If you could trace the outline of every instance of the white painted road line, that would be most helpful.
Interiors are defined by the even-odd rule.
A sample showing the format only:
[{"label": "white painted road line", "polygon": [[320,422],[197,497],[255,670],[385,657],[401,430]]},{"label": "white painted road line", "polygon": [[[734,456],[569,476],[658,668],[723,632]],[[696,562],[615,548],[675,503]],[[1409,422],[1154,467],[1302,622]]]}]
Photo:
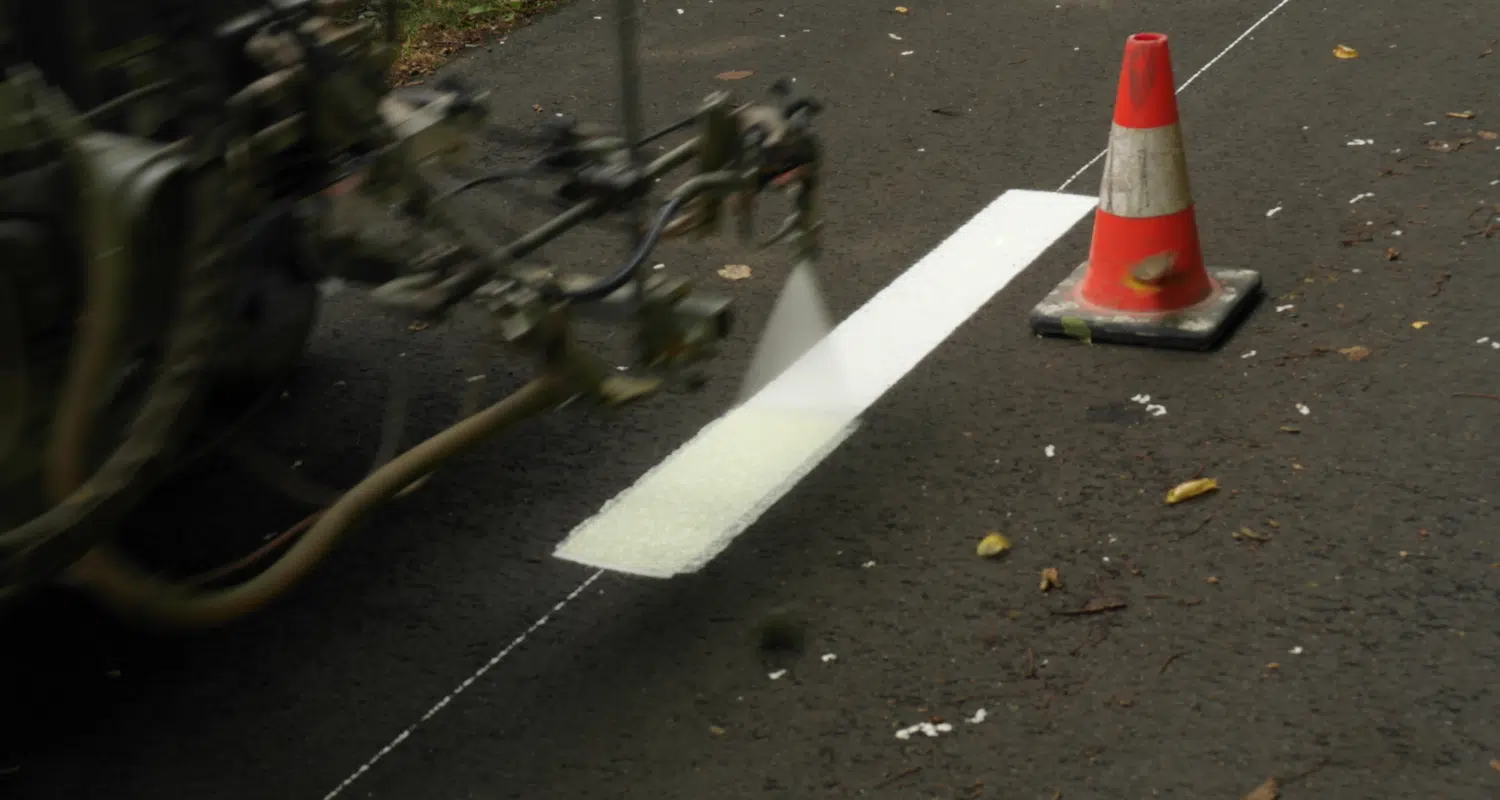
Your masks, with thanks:
[{"label": "white painted road line", "polygon": [[[580,585],[555,606],[551,612],[541,618],[431,709],[420,719],[402,732],[333,790],[326,795],[324,800],[331,800],[343,792],[382,759],[410,737],[416,729],[449,704],[452,699],[520,647],[529,636],[549,621],[551,617],[576,598],[603,574],[602,570],[592,574]],[[1292,1],[1280,0],[1273,8],[1250,26],[1218,54],[1176,89],[1179,93],[1206,72],[1265,22]],[[1107,154],[1107,148],[1076,172],[1058,188],[1059,193],[1064,191],[1079,177]]]},{"label": "white painted road line", "polygon": [[1019,190],[1007,191],[853,314],[761,390],[710,425],[573,531],[555,551],[556,557],[590,566],[661,579],[701,569],[851,435],[861,415],[1097,205],[1097,197]]}]

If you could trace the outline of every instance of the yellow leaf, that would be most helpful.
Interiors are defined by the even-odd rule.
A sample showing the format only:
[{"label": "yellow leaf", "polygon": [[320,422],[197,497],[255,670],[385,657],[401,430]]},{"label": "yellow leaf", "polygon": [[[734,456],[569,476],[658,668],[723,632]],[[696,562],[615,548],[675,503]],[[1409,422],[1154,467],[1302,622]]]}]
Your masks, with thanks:
[{"label": "yellow leaf", "polygon": [[1011,542],[1002,534],[996,532],[986,536],[979,542],[976,552],[980,557],[991,558],[1001,555],[1011,549]]},{"label": "yellow leaf", "polygon": [[1048,591],[1053,588],[1061,588],[1061,584],[1059,572],[1056,568],[1048,567],[1041,572],[1040,590],[1044,592]]},{"label": "yellow leaf", "polygon": [[1411,327],[1419,330],[1431,324],[1427,321],[1416,321],[1411,323]]},{"label": "yellow leaf", "polygon": [[1062,317],[1061,322],[1065,336],[1079,340],[1091,344],[1091,331],[1086,321],[1080,318],[1072,317]]},{"label": "yellow leaf", "polygon": [[716,75],[717,79],[727,81],[740,80],[754,75],[753,71],[745,70],[736,70],[734,71],[727,71]]},{"label": "yellow leaf", "polygon": [[1188,481],[1172,488],[1166,495],[1166,504],[1176,504],[1217,490],[1219,485],[1216,479],[1207,478]]},{"label": "yellow leaf", "polygon": [[1338,351],[1340,354],[1345,355],[1350,361],[1361,361],[1368,357],[1371,351],[1367,347],[1361,346],[1352,346],[1354,347],[1343,348]]},{"label": "yellow leaf", "polygon": [[719,270],[717,274],[721,277],[727,280],[736,281],[750,278],[752,273],[750,268],[746,265],[727,265]]},{"label": "yellow leaf", "polygon": [[897,13],[902,14],[907,14],[910,10],[906,7],[902,6],[898,6],[893,10]]},{"label": "yellow leaf", "polygon": [[1354,59],[1359,57],[1359,52],[1351,47],[1342,44],[1335,47],[1332,54],[1337,58],[1342,59]]},{"label": "yellow leaf", "polygon": [[1475,116],[1475,112],[1471,111],[1463,111],[1461,112],[1447,112],[1446,116],[1451,118],[1460,119],[1473,119]]}]

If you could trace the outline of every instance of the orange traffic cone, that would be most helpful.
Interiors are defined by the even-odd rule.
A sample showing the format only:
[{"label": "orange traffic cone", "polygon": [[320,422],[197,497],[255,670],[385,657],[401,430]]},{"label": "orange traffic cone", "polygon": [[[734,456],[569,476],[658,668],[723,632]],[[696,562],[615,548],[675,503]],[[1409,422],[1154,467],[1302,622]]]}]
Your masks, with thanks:
[{"label": "orange traffic cone", "polygon": [[1037,334],[1070,336],[1091,341],[1142,344],[1200,350],[1214,347],[1251,307],[1261,288],[1261,278],[1254,270],[1205,268],[1186,165],[1167,36],[1140,32],[1127,40],[1089,257],[1031,312],[1031,325]]}]

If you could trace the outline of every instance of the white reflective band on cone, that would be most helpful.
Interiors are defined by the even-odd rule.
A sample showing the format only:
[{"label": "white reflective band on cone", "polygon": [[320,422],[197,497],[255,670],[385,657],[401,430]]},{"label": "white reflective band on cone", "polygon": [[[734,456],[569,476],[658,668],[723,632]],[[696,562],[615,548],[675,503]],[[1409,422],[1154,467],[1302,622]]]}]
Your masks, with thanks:
[{"label": "white reflective band on cone", "polygon": [[1180,124],[1147,129],[1127,128],[1114,123],[1111,131],[1109,148],[1104,167],[1099,206],[1102,211],[1124,218],[1149,218],[1173,215],[1193,206]]}]

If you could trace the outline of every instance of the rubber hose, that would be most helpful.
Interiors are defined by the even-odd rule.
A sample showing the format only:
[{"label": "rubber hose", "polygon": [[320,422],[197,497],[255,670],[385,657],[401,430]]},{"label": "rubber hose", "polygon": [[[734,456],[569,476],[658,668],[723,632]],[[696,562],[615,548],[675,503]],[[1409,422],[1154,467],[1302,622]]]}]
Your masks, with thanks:
[{"label": "rubber hose", "polygon": [[343,495],[292,547],[263,572],[240,585],[220,590],[203,590],[153,577],[124,555],[106,546],[91,551],[70,570],[69,581],[92,593],[116,613],[159,627],[200,629],[219,626],[237,620],[271,603],[302,580],[374,506],[398,494],[420,477],[434,471],[437,465],[470,449],[503,428],[552,408],[571,394],[571,383],[558,376],[549,375],[536,379],[491,407],[454,425],[400,455]]},{"label": "rubber hose", "polygon": [[0,583],[30,583],[58,573],[108,535],[110,520],[126,511],[130,497],[152,480],[161,467],[167,447],[178,439],[182,428],[190,423],[218,343],[227,285],[222,248],[227,235],[227,209],[238,204],[224,199],[227,193],[219,180],[200,179],[196,187],[198,193],[190,207],[196,210],[189,235],[189,259],[180,287],[180,304],[159,371],[123,441],[93,475],[52,508],[20,526],[0,534],[0,550],[9,550]]}]

